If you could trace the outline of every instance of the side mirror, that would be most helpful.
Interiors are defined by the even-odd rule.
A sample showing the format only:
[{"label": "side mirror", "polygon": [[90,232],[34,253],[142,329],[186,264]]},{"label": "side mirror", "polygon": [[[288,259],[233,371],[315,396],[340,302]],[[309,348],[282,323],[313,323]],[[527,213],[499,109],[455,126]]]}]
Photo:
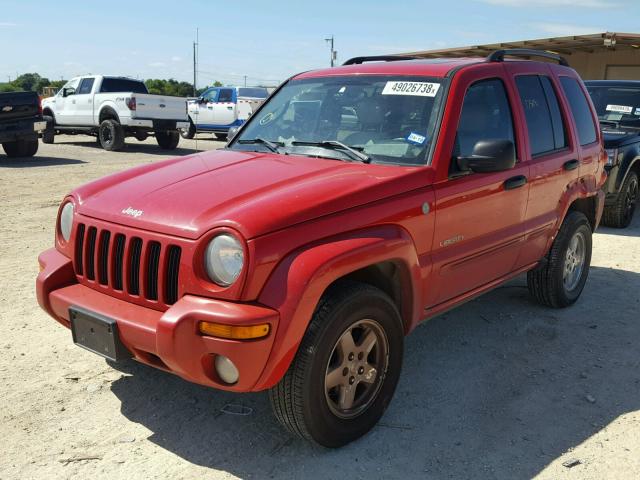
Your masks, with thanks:
[{"label": "side mirror", "polygon": [[70,87],[68,88],[64,88],[63,91],[63,97],[65,97],[76,94],[75,93],[75,88]]},{"label": "side mirror", "polygon": [[460,170],[481,173],[496,172],[508,170],[514,167],[516,162],[515,144],[510,140],[502,139],[479,140],[475,145],[471,156],[467,157],[457,157],[456,161]]},{"label": "side mirror", "polygon": [[227,141],[229,142],[235,137],[238,132],[240,127],[236,126],[232,126],[234,127],[230,127],[227,134]]},{"label": "side mirror", "polygon": [[197,102],[201,104],[204,103],[206,103],[206,99],[205,101],[204,97],[198,97]]}]

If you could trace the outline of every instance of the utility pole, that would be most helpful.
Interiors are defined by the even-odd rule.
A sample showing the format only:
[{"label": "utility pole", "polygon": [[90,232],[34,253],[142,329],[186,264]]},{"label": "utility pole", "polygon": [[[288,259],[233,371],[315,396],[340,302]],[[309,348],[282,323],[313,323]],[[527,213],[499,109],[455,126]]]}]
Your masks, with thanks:
[{"label": "utility pole", "polygon": [[247,85],[247,75],[242,76],[244,77],[244,87],[248,86]]},{"label": "utility pole", "polygon": [[193,96],[196,97],[197,85],[197,50],[199,38],[199,30],[197,27],[196,32],[196,41],[193,42]]},{"label": "utility pole", "polygon": [[331,37],[325,39],[326,42],[329,43],[330,47],[330,52],[331,56],[330,59],[330,63],[331,67],[334,67],[335,61],[337,57],[337,53],[334,48],[334,37],[332,34]]}]

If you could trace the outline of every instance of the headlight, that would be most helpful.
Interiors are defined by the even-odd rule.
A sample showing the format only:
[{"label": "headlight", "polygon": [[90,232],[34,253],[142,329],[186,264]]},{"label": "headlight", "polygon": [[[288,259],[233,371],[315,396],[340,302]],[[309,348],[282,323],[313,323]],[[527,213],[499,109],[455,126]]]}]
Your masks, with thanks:
[{"label": "headlight", "polygon": [[617,149],[606,149],[607,157],[607,165],[610,166],[614,165],[616,162],[617,152],[618,154]]},{"label": "headlight", "polygon": [[207,247],[205,255],[205,268],[210,279],[221,286],[228,286],[235,282],[242,270],[244,263],[244,251],[240,241],[231,235],[227,234],[222,234],[213,238]]},{"label": "headlight", "polygon": [[67,202],[63,207],[60,216],[59,225],[60,233],[65,242],[69,241],[71,234],[73,222],[74,208],[73,204],[71,202]]}]

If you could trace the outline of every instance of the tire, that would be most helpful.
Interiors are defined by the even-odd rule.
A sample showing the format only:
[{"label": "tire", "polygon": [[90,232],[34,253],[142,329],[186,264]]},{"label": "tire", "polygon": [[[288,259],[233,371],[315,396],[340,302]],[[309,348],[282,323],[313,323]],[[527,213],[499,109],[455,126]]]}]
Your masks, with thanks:
[{"label": "tire", "polygon": [[174,150],[178,145],[180,140],[180,136],[177,130],[171,130],[173,131],[159,132],[155,132],[156,140],[158,144],[162,149],[169,150]]},{"label": "tire", "polygon": [[228,136],[226,133],[216,133],[214,134],[217,139],[222,141],[226,141]]},{"label": "tire", "polygon": [[[400,314],[391,299],[382,291],[369,285],[356,283],[341,283],[329,289],[321,299],[291,365],[282,380],[268,392],[276,419],[292,434],[325,447],[333,448],[342,446],[366,434],[380,419],[390,402],[399,379],[402,363],[404,334]],[[368,355],[361,356],[358,351],[363,338],[369,338],[372,333],[376,340]],[[347,355],[341,347],[345,338],[353,340],[354,355]],[[336,387],[325,389],[326,382],[330,381],[329,369],[334,371],[333,381],[338,380]],[[342,408],[340,402],[344,394],[345,406],[349,403],[348,391],[355,392],[350,408]],[[373,382],[365,381],[371,374],[375,375]],[[371,371],[372,361],[377,367]]]},{"label": "tire", "polygon": [[42,134],[42,142],[45,144],[53,144],[55,137],[55,128],[54,130],[55,124],[53,116],[44,115],[42,119],[46,121],[46,127]]},{"label": "tire", "polygon": [[189,128],[185,130],[186,129],[181,129],[180,132],[180,136],[181,134],[182,138],[189,139],[193,139],[196,133],[196,129],[195,126],[191,120],[189,120]]},{"label": "tire", "polygon": [[100,144],[104,150],[111,151],[117,151],[122,149],[125,144],[125,139],[124,130],[120,124],[115,120],[111,119],[107,119],[102,121],[99,127],[98,138]]},{"label": "tire", "polygon": [[39,145],[37,136],[27,139],[22,139],[11,142],[6,142],[2,144],[3,148],[5,152],[8,157],[33,157],[38,150]]},{"label": "tire", "polygon": [[[574,303],[579,298],[587,279],[590,265],[592,249],[592,234],[591,227],[585,215],[581,212],[571,211],[567,215],[551,248],[541,265],[528,272],[527,277],[528,289],[538,302],[544,305],[555,308],[564,308]],[[573,253],[569,252],[570,248]]]},{"label": "tire", "polygon": [[639,195],[639,181],[638,174],[634,171],[629,171],[614,204],[605,207],[602,220],[602,223],[607,226],[617,228],[626,228],[632,221]]}]

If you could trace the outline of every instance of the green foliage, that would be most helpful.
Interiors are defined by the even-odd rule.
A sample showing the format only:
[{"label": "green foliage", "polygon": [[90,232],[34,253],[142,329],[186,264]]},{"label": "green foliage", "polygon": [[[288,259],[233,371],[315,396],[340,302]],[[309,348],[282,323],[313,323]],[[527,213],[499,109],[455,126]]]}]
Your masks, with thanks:
[{"label": "green foliage", "polygon": [[193,85],[187,82],[179,82],[173,79],[166,80],[160,79],[147,79],[145,83],[150,93],[155,94],[167,95],[183,97],[192,96],[193,94]]}]

